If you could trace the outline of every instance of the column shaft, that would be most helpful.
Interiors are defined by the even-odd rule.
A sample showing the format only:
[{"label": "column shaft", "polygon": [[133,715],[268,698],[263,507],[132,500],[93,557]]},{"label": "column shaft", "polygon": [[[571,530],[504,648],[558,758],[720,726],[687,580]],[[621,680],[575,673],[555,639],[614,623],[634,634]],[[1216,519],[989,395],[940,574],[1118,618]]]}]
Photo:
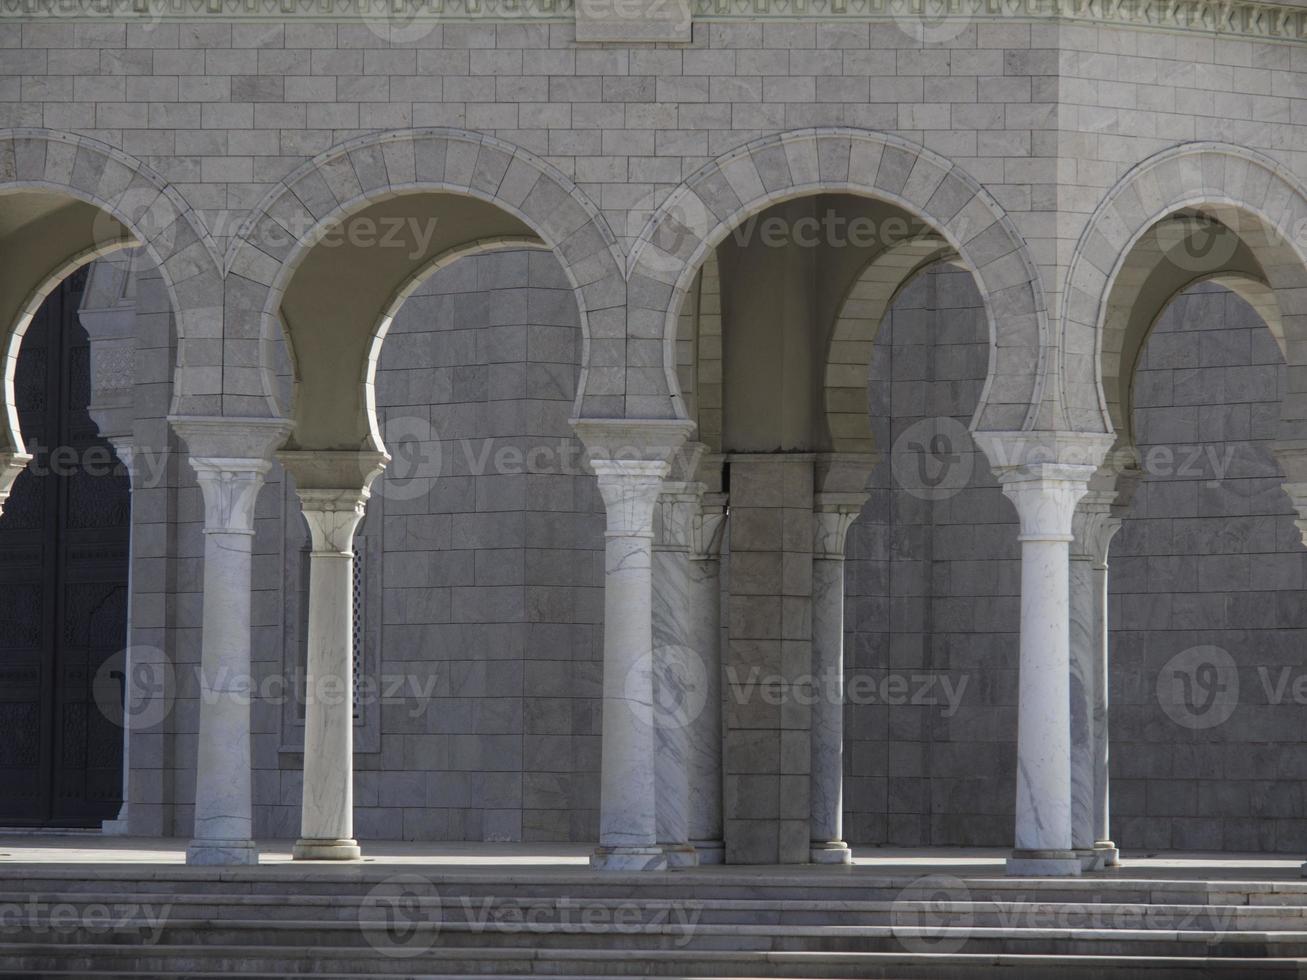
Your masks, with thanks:
[{"label": "column shaft", "polygon": [[270,465],[266,460],[191,458],[204,497],[206,506],[200,685],[200,712],[193,839],[187,851],[187,863],[201,865],[254,864],[259,859],[252,835],[250,716],[251,691],[251,560],[255,499]]},{"label": "column shaft", "polygon": [[652,598],[652,512],[668,465],[664,462],[609,459],[593,462],[607,511],[600,821],[600,843],[591,860],[592,867],[608,870],[653,870],[666,868],[666,857],[657,843],[654,750]]},{"label": "column shaft", "polygon": [[298,490],[313,542],[310,572],[301,836],[292,853],[295,859],[350,860],[361,856],[352,832],[353,736],[353,534],[363,514],[367,491]]},{"label": "column shaft", "polygon": [[722,733],[720,561],[713,550],[700,558],[693,558],[688,564],[690,580],[690,618],[693,643],[691,648],[701,654],[703,691],[695,703],[699,709],[692,717],[687,730],[689,762],[689,838],[698,854],[699,864],[721,864],[724,859],[722,820]]},{"label": "column shaft", "polygon": [[1094,755],[1094,679],[1097,657],[1095,646],[1097,612],[1092,562],[1089,556],[1073,552],[1069,567],[1069,598],[1070,656],[1069,660],[1072,846],[1087,864],[1093,847]]},{"label": "column shaft", "polygon": [[843,724],[844,716],[844,659],[843,655],[845,574],[844,547],[847,533],[866,499],[865,494],[855,494],[851,500],[835,505],[822,504],[821,495],[815,516],[812,579],[813,708],[811,713],[810,820],[810,860],[817,864],[851,863],[851,853],[842,835]]},{"label": "column shaft", "polygon": [[653,555],[653,614],[655,749],[654,754],[656,791],[656,837],[671,867],[697,864],[697,854],[689,842],[689,717],[686,709],[689,698],[697,696],[695,675],[703,673],[690,661],[700,656],[691,646],[691,584],[687,551],[658,548]]}]

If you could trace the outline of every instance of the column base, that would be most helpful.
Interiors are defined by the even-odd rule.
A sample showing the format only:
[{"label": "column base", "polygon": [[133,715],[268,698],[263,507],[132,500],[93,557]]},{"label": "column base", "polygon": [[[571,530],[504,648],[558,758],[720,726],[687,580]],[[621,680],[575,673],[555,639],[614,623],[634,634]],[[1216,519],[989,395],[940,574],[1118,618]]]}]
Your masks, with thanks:
[{"label": "column base", "polygon": [[662,871],[667,869],[667,858],[662,848],[656,846],[648,847],[611,847],[599,846],[590,857],[590,869],[605,871]]},{"label": "column base", "polygon": [[1100,859],[1099,868],[1120,866],[1120,854],[1119,850],[1111,840],[1095,841],[1094,848],[1095,852],[1099,853]]},{"label": "column base", "polygon": [[361,859],[361,849],[354,839],[306,839],[302,838],[294,844],[292,855],[293,860],[331,860],[335,861],[356,860]]},{"label": "column base", "polygon": [[666,858],[667,868],[690,867],[696,866],[699,862],[699,855],[695,848],[689,844],[668,844],[660,846]]},{"label": "column base", "polygon": [[1081,875],[1082,865],[1077,852],[1069,850],[1014,850],[1006,862],[1006,874],[1010,876],[1077,876]]},{"label": "column base", "polygon": [[693,841],[692,844],[698,854],[698,865],[717,865],[724,864],[724,842],[720,840],[710,841]]},{"label": "column base", "polygon": [[250,840],[196,839],[191,841],[187,849],[186,858],[187,865],[206,866],[241,865],[256,865],[260,862],[256,843]]},{"label": "column base", "polygon": [[851,850],[844,841],[813,841],[810,845],[810,862],[816,864],[832,865],[833,864],[852,864]]},{"label": "column base", "polygon": [[1102,866],[1102,857],[1094,848],[1076,848],[1075,853],[1081,864],[1082,871],[1087,872],[1100,870]]}]

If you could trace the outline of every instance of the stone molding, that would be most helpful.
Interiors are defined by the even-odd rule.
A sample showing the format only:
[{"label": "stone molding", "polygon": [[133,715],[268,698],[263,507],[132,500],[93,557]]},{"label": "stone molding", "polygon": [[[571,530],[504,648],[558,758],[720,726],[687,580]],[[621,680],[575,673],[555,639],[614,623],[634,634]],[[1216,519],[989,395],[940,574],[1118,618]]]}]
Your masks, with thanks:
[{"label": "stone molding", "polygon": [[[688,0],[690,18],[707,21],[824,19],[897,23],[910,33],[915,24],[936,27],[943,21],[1024,23],[1049,22],[1131,27],[1287,42],[1307,41],[1307,10],[1291,4],[1210,0],[1143,0],[1137,3],[1089,0],[720,0]],[[0,20],[79,19],[85,20],[198,21],[238,17],[252,21],[291,20],[342,22],[364,20],[383,35],[415,24],[498,21],[574,23],[576,10],[573,0],[312,0],[307,5],[293,0],[5,0],[0,3]],[[643,38],[647,41],[675,41],[669,36]]]}]

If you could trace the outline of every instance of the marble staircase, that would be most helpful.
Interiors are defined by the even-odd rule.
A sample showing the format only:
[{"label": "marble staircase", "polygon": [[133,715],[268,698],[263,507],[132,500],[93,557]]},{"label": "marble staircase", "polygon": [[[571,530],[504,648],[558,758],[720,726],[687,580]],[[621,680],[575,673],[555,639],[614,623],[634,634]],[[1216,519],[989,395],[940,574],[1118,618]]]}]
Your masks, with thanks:
[{"label": "marble staircase", "polygon": [[9,865],[0,879],[0,977],[206,977],[647,976],[821,978],[863,977],[890,980],[1097,980],[1102,977],[1191,978],[1299,977],[1307,971],[1307,882],[1100,878],[1034,880],[930,875],[914,878],[810,869],[724,869],[637,875],[505,869],[500,873],[374,867],[201,869],[180,867],[38,867]]}]

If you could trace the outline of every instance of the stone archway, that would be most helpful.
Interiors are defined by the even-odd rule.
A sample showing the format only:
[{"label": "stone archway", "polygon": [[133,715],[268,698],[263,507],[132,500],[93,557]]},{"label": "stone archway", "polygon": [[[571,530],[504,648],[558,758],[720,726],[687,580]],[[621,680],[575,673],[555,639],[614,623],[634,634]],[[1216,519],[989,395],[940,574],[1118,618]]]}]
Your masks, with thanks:
[{"label": "stone archway", "polygon": [[[282,331],[279,312],[295,272],[327,228],[369,207],[406,195],[443,195],[484,203],[517,223],[508,235],[518,238],[531,233],[556,253],[576,295],[581,318],[584,353],[578,405],[582,403],[591,373],[602,376],[621,348],[622,309],[626,295],[618,244],[598,211],[567,177],[529,152],[492,137],[450,128],[401,131],[363,137],[330,149],[288,176],[253,210],[229,248],[226,259],[229,296],[235,289],[243,295],[240,304],[228,307],[228,318],[257,318],[258,323],[229,323],[228,336],[251,337],[226,344],[226,357],[254,357],[244,362],[261,364],[259,392],[270,414],[277,414],[268,343]],[[474,230],[460,246],[487,238],[486,232]],[[598,406],[610,414],[619,407],[603,401]],[[249,344],[260,344],[262,351],[245,351]]]},{"label": "stone archway", "polygon": [[1055,381],[1050,390],[1047,377],[1058,359],[1049,331],[1039,275],[1018,232],[991,196],[965,171],[930,151],[894,136],[866,131],[833,128],[801,130],[755,140],[710,163],[675,190],[651,217],[633,248],[628,265],[628,365],[652,363],[659,348],[664,371],[656,386],[646,373],[638,404],[642,414],[658,417],[684,416],[675,376],[675,343],[677,322],[684,298],[707,253],[745,218],[779,202],[822,193],[847,193],[880,200],[905,210],[944,238],[978,280],[990,326],[991,366],[973,428],[1000,431],[1061,428],[1061,398]]},{"label": "stone archway", "polygon": [[[96,257],[132,245],[142,246],[165,280],[175,317],[179,347],[173,407],[174,414],[218,414],[222,409],[223,380],[220,356],[222,299],[217,246],[188,204],[163,178],[141,162],[100,141],[83,136],[42,129],[0,130],[0,203],[9,203],[14,227],[8,230],[24,235],[24,247],[7,252],[15,257],[3,273],[0,316],[10,368],[24,329],[44,299],[66,273]],[[2,438],[6,449],[21,454],[22,445],[13,414],[12,370],[5,377],[8,424]]]}]

